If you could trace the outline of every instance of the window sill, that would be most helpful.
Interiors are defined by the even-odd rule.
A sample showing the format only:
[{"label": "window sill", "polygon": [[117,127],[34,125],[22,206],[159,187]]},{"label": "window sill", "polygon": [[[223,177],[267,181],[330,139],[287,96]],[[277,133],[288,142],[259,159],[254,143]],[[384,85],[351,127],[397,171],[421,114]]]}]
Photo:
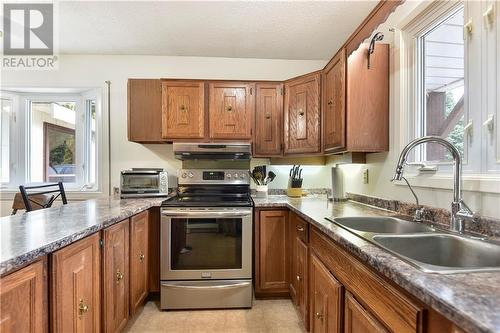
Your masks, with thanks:
[{"label": "window sill", "polygon": [[[500,194],[500,175],[463,175],[462,180],[462,191]],[[405,176],[413,187],[432,188],[438,189],[453,190],[453,175],[442,175],[410,174]],[[397,185],[407,186],[404,181],[398,181],[394,183]]]}]

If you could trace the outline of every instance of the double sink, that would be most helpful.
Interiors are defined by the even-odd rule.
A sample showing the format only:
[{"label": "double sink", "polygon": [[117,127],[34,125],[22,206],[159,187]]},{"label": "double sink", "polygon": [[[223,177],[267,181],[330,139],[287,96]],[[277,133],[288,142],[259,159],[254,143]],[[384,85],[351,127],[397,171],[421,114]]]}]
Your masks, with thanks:
[{"label": "double sink", "polygon": [[373,243],[390,252],[416,267],[424,272],[444,274],[490,271],[500,271],[500,243],[462,235],[454,234],[431,227],[422,223],[411,222],[395,217],[354,217],[332,218],[325,218],[360,237]]}]

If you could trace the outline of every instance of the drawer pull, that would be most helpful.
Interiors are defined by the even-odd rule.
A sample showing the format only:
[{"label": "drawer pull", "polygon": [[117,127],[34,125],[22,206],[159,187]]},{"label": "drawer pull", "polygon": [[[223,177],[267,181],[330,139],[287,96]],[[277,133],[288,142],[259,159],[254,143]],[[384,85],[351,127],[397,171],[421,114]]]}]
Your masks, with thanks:
[{"label": "drawer pull", "polygon": [[124,274],[118,269],[116,273],[116,282],[118,283],[124,278]]},{"label": "drawer pull", "polygon": [[139,259],[142,263],[145,259],[145,255],[144,254],[140,254]]},{"label": "drawer pull", "polygon": [[305,230],[304,226],[300,225],[297,225],[296,228],[297,231],[303,232]]},{"label": "drawer pull", "polygon": [[322,313],[316,312],[315,317],[320,320],[323,321],[323,317],[324,317]]},{"label": "drawer pull", "polygon": [[85,304],[82,298],[81,300],[80,298],[79,302],[78,311],[79,309],[79,314],[80,318],[86,313],[87,313],[89,309],[88,305]]}]

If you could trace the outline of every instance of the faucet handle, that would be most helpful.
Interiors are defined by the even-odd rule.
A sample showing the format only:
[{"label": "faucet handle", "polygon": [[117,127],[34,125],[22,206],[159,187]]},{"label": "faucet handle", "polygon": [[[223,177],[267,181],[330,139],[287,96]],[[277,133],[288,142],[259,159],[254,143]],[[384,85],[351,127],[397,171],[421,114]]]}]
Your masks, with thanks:
[{"label": "faucet handle", "polygon": [[420,207],[415,210],[415,212],[413,220],[415,222],[423,222],[424,218],[423,218],[425,211],[424,207]]},{"label": "faucet handle", "polygon": [[466,203],[461,199],[459,202],[459,209],[457,213],[455,215],[463,220],[469,220],[474,222],[478,222],[480,216],[473,211],[472,211]]}]

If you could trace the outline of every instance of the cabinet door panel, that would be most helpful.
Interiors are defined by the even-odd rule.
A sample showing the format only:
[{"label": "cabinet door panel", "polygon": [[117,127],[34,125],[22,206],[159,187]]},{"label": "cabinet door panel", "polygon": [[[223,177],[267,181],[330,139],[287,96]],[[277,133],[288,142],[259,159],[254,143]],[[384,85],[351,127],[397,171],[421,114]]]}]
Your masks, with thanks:
[{"label": "cabinet door panel", "polygon": [[210,83],[209,88],[210,97],[209,108],[210,138],[215,139],[240,139],[247,140],[251,139],[254,119],[254,107],[255,109],[253,94],[254,84],[240,83],[226,83]]},{"label": "cabinet door panel", "polygon": [[323,78],[323,99],[322,106],[324,123],[323,121],[324,151],[342,150],[345,146],[345,113],[346,109],[345,104],[346,80],[345,73],[345,51],[341,50],[338,54],[332,61],[326,69]]},{"label": "cabinet door panel", "polygon": [[151,143],[164,141],[162,137],[162,114],[161,81],[158,79],[129,79],[128,84],[128,140],[131,141],[144,143],[153,142]]},{"label": "cabinet door panel", "polygon": [[122,330],[127,323],[129,311],[129,221],[128,219],[105,229],[104,230],[104,272],[103,276],[104,286],[104,324],[105,332],[117,332]]},{"label": "cabinet door panel", "polygon": [[388,331],[358,303],[350,293],[346,293],[345,308],[345,315],[344,332],[347,333],[388,333]]},{"label": "cabinet door panel", "polygon": [[190,82],[164,81],[162,84],[162,136],[167,139],[186,138],[203,138],[205,135],[204,82]]},{"label": "cabinet door panel", "polygon": [[319,101],[320,83],[320,74],[311,74],[306,76],[288,81],[285,85],[285,109],[284,113],[285,131],[285,153],[291,154],[296,153],[314,153],[320,151],[320,105]]},{"label": "cabinet door panel", "polygon": [[281,155],[282,129],[283,129],[282,122],[283,105],[282,90],[282,84],[268,84],[260,83],[256,85],[256,106],[255,129],[255,156],[277,156]]},{"label": "cabinet door panel", "polygon": [[47,281],[45,260],[41,260],[6,276],[0,279],[0,332],[5,333],[13,333],[22,332],[31,333],[48,331],[47,318],[48,313],[47,308]]},{"label": "cabinet door panel", "polygon": [[100,260],[100,240],[99,233],[92,235],[55,252],[52,256],[52,329],[56,332],[98,332],[101,328],[100,315],[101,311],[100,294],[100,281],[101,277]]},{"label": "cabinet door panel", "polygon": [[144,301],[148,294],[148,285],[149,271],[148,266],[149,262],[148,241],[149,216],[148,211],[145,211],[130,218],[130,226],[131,230],[130,235],[130,301],[131,308],[130,311],[133,315]]},{"label": "cabinet door panel", "polygon": [[297,255],[296,259],[297,263],[297,276],[296,278],[298,282],[297,289],[297,306],[303,322],[307,329],[308,326],[308,246],[300,238],[296,238],[296,250]]}]

